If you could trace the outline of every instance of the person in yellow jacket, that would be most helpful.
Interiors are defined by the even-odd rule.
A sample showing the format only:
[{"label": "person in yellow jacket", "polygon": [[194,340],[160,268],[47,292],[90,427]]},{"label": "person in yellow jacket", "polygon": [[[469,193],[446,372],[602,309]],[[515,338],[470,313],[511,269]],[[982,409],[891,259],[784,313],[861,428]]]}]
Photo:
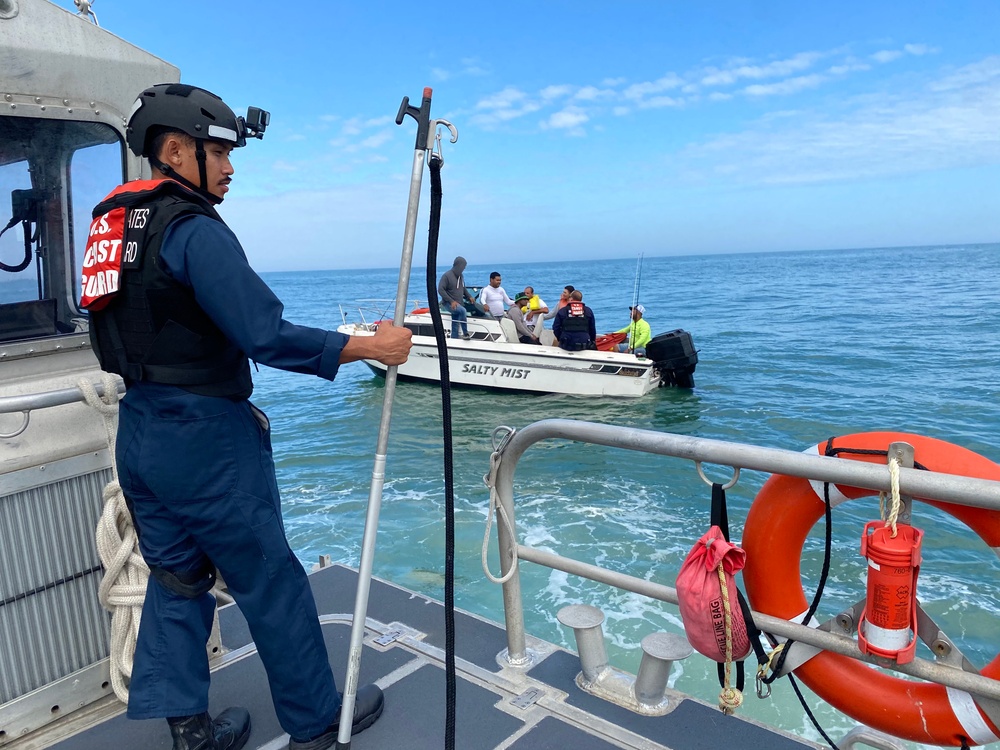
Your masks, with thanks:
[{"label": "person in yellow jacket", "polygon": [[625,327],[615,333],[628,333],[627,341],[618,345],[618,350],[622,352],[632,351],[638,356],[644,356],[646,346],[652,338],[650,325],[643,318],[645,310],[642,303],[630,308],[632,321]]},{"label": "person in yellow jacket", "polygon": [[549,309],[546,303],[536,294],[532,286],[526,286],[522,294],[528,298],[528,304],[524,316],[525,320],[529,326],[533,326],[535,335],[540,335],[544,325],[544,320]]}]

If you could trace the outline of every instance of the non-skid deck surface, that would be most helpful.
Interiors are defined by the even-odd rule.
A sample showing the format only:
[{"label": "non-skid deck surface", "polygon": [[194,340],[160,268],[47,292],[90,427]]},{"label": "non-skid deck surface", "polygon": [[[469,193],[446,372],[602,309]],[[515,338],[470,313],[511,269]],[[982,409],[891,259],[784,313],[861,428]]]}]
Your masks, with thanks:
[{"label": "non-skid deck surface", "polygon": [[[512,750],[605,750],[636,746],[619,727],[671,750],[705,750],[729,747],[747,750],[804,750],[814,748],[694,701],[684,700],[668,715],[654,718],[641,716],[581,692],[573,683],[580,666],[576,655],[557,649],[528,672],[528,678],[552,697],[567,693],[565,713],[535,704],[524,710],[510,704],[515,695],[501,678],[496,656],[507,644],[501,627],[456,611],[456,655],[459,667],[456,691],[456,747],[462,750],[490,750],[504,743]],[[361,665],[360,684],[379,680],[384,686],[387,707],[377,724],[351,740],[357,750],[398,747],[410,750],[436,750],[444,746],[445,700],[445,674],[441,664],[429,651],[392,643],[383,650],[365,644]],[[251,711],[253,730],[247,748],[278,748],[283,735],[274,713],[262,664],[252,648],[248,655],[213,672],[209,710],[214,714],[231,705],[242,705]],[[443,605],[377,580],[372,580],[368,617],[387,626],[395,621],[425,635],[419,642],[443,650],[445,641]],[[120,715],[57,744],[57,750],[170,750],[171,744],[164,720],[130,721]],[[350,615],[354,605],[356,572],[339,565],[316,572],[310,578],[321,615]],[[326,622],[323,627],[334,675],[342,682],[349,649],[350,627],[346,622]],[[232,605],[219,611],[225,648],[235,650],[251,645],[247,624],[238,609]],[[461,672],[463,661],[485,670],[476,675]],[[579,709],[590,713],[594,719],[579,722]]]},{"label": "non-skid deck surface", "polygon": [[[567,703],[674,750],[716,750],[720,748],[738,748],[742,750],[802,750],[813,747],[776,733],[735,716],[727,716],[717,709],[685,698],[667,715],[656,717],[643,716],[579,690],[574,681],[580,669],[578,656],[561,650],[553,653],[529,672],[529,676],[567,693]],[[739,744],[731,744],[737,736]]]}]

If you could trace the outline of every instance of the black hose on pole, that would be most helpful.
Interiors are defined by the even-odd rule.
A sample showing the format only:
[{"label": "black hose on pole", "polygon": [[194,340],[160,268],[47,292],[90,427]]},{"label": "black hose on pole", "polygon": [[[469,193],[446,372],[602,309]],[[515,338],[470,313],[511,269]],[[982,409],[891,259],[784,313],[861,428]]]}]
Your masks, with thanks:
[{"label": "black hose on pole", "polygon": [[426,277],[428,301],[437,348],[440,372],[442,407],[445,496],[445,637],[446,699],[445,750],[455,750],[456,705],[454,586],[454,565],[455,551],[453,450],[450,378],[447,345],[440,308],[437,302],[437,249],[440,226],[441,198],[442,194],[440,172],[443,161],[437,154],[432,153],[428,164],[431,182],[429,230]]}]

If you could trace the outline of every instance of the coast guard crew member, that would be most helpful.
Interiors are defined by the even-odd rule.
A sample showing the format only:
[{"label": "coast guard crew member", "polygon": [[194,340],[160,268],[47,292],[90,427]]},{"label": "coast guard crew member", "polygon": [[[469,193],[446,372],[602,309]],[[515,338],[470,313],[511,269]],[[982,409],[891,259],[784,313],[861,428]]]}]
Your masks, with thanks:
[{"label": "coast guard crew member", "polygon": [[596,324],[594,315],[591,309],[583,303],[583,296],[581,290],[574,290],[570,295],[570,303],[558,310],[553,322],[553,332],[557,338],[559,347],[565,350],[572,351],[591,350],[596,348]]},{"label": "coast guard crew member", "polygon": [[[91,341],[104,369],[122,375],[128,388],[120,406],[116,459],[122,488],[134,519],[143,556],[151,568],[129,687],[129,719],[167,718],[175,750],[239,750],[250,736],[250,716],[244,708],[228,708],[213,719],[208,715],[209,667],[206,649],[216,603],[209,593],[217,567],[245,617],[268,676],[275,712],[293,750],[325,750],[336,742],[341,695],[337,692],[307,575],[290,549],[284,533],[267,417],[248,400],[253,388],[248,360],[333,381],[341,364],[370,357],[390,366],[407,361],[411,332],[384,322],[373,337],[355,337],[284,321],[282,304],[250,267],[240,243],[215,210],[228,191],[234,170],[229,155],[249,137],[262,137],[269,115],[252,108],[246,122],[209,91],[177,83],[156,85],[140,93],[128,121],[127,146],[137,155],[148,157],[155,177],[121,186],[96,207],[84,269],[82,305],[91,311]],[[353,732],[369,727],[383,711],[384,699],[377,685],[358,689]]]}]

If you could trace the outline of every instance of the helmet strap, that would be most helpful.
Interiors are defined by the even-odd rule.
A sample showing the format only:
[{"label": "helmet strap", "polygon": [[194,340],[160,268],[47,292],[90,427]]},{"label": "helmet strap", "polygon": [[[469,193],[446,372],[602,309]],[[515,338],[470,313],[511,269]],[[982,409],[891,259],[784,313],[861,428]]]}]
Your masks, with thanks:
[{"label": "helmet strap", "polygon": [[202,191],[208,192],[206,164],[207,156],[204,147],[204,139],[195,139],[196,145],[196,157],[199,167],[200,186]]},{"label": "helmet strap", "polygon": [[[171,167],[154,156],[149,156],[148,159],[152,167],[164,175],[182,184],[200,195],[213,205],[218,205],[222,203],[222,198],[214,195],[206,189],[195,184],[178,173]],[[207,177],[205,163],[205,153],[202,140],[198,140],[198,150],[195,155],[200,154],[199,163],[200,180],[203,185],[207,185]]]}]

